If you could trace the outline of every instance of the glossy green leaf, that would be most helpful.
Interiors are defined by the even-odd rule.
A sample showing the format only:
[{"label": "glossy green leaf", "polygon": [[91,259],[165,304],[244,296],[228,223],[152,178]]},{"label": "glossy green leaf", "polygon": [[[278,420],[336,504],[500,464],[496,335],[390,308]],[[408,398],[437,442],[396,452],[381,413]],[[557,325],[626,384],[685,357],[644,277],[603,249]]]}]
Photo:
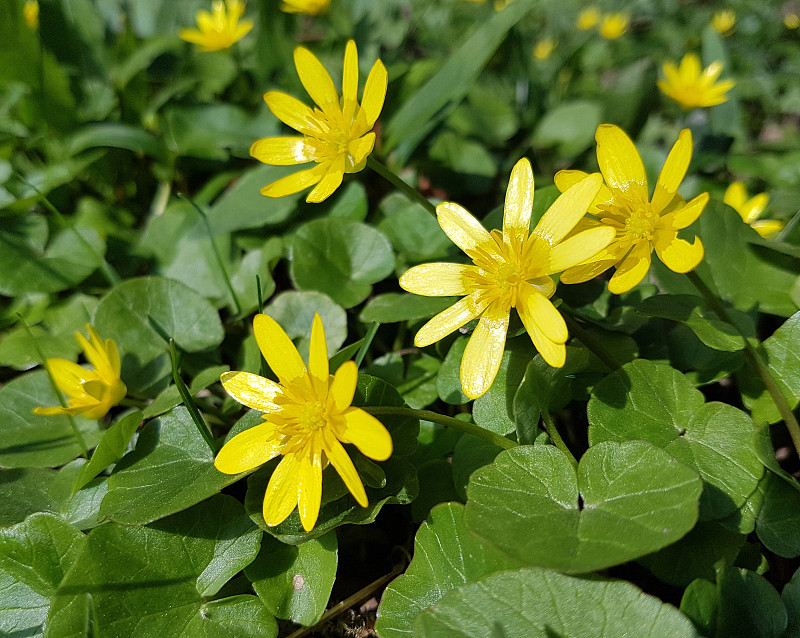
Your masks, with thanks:
[{"label": "glossy green leaf", "polygon": [[385,293],[374,297],[367,303],[359,316],[359,320],[364,323],[376,322],[381,324],[429,318],[447,308],[458,300],[454,297],[427,297],[415,295],[408,293]]},{"label": "glossy green leaf", "polygon": [[76,155],[90,148],[103,147],[111,147],[127,150],[139,154],[149,155],[157,159],[163,158],[167,152],[162,139],[141,128],[119,123],[102,123],[100,124],[91,124],[79,130],[68,139],[68,150],[71,155]]},{"label": "glossy green leaf", "polygon": [[378,229],[388,237],[399,256],[410,264],[438,259],[446,256],[453,247],[452,242],[442,230],[437,221],[427,210],[401,193],[391,193],[380,203],[380,210],[384,217],[377,225]]},{"label": "glossy green leaf", "polygon": [[716,627],[716,638],[780,638],[787,626],[787,612],[779,594],[766,579],[752,571],[732,566],[723,566],[717,577],[717,594],[719,602]]},{"label": "glossy green leaf", "polygon": [[715,616],[718,604],[717,591],[715,583],[704,579],[698,579],[687,585],[681,600],[680,609],[693,623],[704,636],[714,636]]},{"label": "glossy green leaf", "polygon": [[791,579],[784,587],[781,593],[781,597],[787,610],[788,620],[784,638],[800,638],[800,569],[794,573]]},{"label": "glossy green leaf", "polygon": [[438,396],[436,387],[437,375],[440,365],[439,359],[425,356],[417,357],[406,357],[393,353],[389,353],[374,360],[370,365],[365,368],[366,373],[383,379],[395,387],[409,407],[419,409],[426,407],[435,401]]},{"label": "glossy green leaf", "polygon": [[562,103],[547,113],[539,121],[535,130],[532,141],[535,147],[557,147],[561,155],[568,157],[573,157],[585,150],[594,142],[594,136],[596,128],[602,121],[602,110],[600,104],[585,99]]},{"label": "glossy green leaf", "polygon": [[440,368],[437,383],[437,389],[439,396],[444,402],[458,405],[466,403],[471,400],[463,393],[460,378],[460,368],[463,355],[465,349],[468,341],[467,337],[461,336],[453,342],[444,359]]},{"label": "glossy green leaf", "polygon": [[758,487],[763,495],[763,502],[756,521],[756,531],[759,538],[766,548],[778,555],[789,558],[800,556],[800,493],[774,473],[768,470]]},{"label": "glossy green leaf", "polygon": [[526,564],[575,573],[592,571],[623,563],[671,544],[691,530],[697,520],[698,504],[702,483],[696,473],[662,450],[643,441],[626,441],[621,443],[605,442],[592,446],[582,457],[576,474],[566,457],[554,447],[549,445],[521,446],[502,452],[493,463],[473,472],[469,483],[464,521],[466,527],[486,542]]},{"label": "glossy green leaf", "polygon": [[492,442],[465,434],[457,440],[452,456],[452,478],[454,486],[460,500],[465,502],[467,498],[466,493],[471,474],[478,469],[492,463],[502,450]]},{"label": "glossy green leaf", "polygon": [[104,433],[90,459],[80,470],[74,486],[76,492],[112,464],[118,462],[123,456],[133,435],[138,428],[142,420],[142,413],[137,411],[124,417],[115,423]]}]

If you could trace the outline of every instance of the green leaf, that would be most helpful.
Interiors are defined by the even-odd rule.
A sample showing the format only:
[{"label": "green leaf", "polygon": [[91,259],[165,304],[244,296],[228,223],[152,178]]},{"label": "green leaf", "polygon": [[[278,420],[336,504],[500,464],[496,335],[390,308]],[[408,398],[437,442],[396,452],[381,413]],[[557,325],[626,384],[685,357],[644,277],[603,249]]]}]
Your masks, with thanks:
[{"label": "green leaf", "polygon": [[607,442],[592,446],[581,459],[577,476],[565,455],[550,445],[521,446],[502,452],[493,463],[474,472],[469,482],[464,522],[466,527],[485,541],[524,563],[567,572],[587,572],[623,563],[660,549],[684,536],[697,522],[697,503],[703,485],[697,474],[662,450],[642,441],[627,441],[621,443]]},{"label": "green leaf", "polygon": [[115,423],[104,433],[90,459],[88,463],[84,464],[79,473],[73,489],[77,491],[83,487],[90,481],[112,464],[117,463],[123,456],[133,435],[142,421],[142,413],[137,411],[124,417]]},{"label": "green leaf", "polygon": [[777,591],[761,576],[749,570],[725,565],[717,575],[717,593],[719,604],[717,617],[716,634],[717,638],[780,638],[787,626],[787,611]]},{"label": "green leaf", "polygon": [[440,368],[437,381],[437,390],[440,398],[446,403],[460,405],[471,400],[463,393],[460,378],[460,368],[463,355],[465,349],[468,341],[468,337],[462,335],[453,342]]},{"label": "green leaf", "polygon": [[678,610],[643,592],[629,582],[574,577],[539,569],[521,569],[493,574],[449,592],[436,606],[420,614],[414,626],[414,636],[421,638],[473,638],[495,636],[523,636],[530,638],[574,637],[613,638],[632,636],[639,638],[698,638],[692,624]]},{"label": "green leaf", "polygon": [[496,163],[492,155],[484,145],[465,138],[451,131],[445,130],[435,138],[428,151],[429,157],[448,169],[458,173],[459,177],[467,181],[472,181],[479,177],[491,179],[498,173]]},{"label": "green leaf", "polygon": [[189,638],[196,636],[260,637],[277,635],[277,627],[273,618],[254,596],[240,596],[209,601],[229,579],[250,563],[257,556],[261,532],[247,517],[238,501],[228,496],[218,495],[186,511],[149,526],[131,527],[107,524],[97,528],[90,533],[74,567],[66,575],[53,602],[48,621],[48,636],[69,637],[83,635],[84,615],[83,602],[87,594],[91,596],[97,626],[102,627],[103,636],[126,638],[132,636],[175,636]]},{"label": "green leaf", "polygon": [[598,103],[585,100],[576,100],[563,103],[546,113],[540,120],[534,133],[532,141],[535,147],[557,147],[560,157],[573,157],[585,150],[593,143],[596,128],[602,121],[602,109]]},{"label": "green leaf", "polygon": [[746,414],[729,405],[716,402],[705,404],[703,395],[679,372],[667,366],[640,359],[626,365],[596,385],[587,408],[590,444],[606,441],[645,440],[664,449],[677,459],[698,471],[703,479],[704,487],[701,503],[701,518],[706,520],[725,517],[737,510],[754,490],[763,473],[763,466],[756,456],[753,445],[754,425]]},{"label": "green leaf", "polygon": [[383,233],[363,223],[348,220],[323,218],[309,222],[299,228],[293,238],[290,262],[290,273],[296,287],[301,290],[314,290],[325,293],[344,308],[349,308],[358,304],[369,296],[373,284],[389,276],[394,270],[394,259],[390,243]]},{"label": "green leaf", "polygon": [[788,623],[784,634],[784,638],[800,638],[800,568],[794,574],[791,579],[784,587],[781,593],[781,597],[788,614]]},{"label": "green leaf", "polygon": [[687,616],[704,636],[714,636],[715,616],[718,604],[716,583],[703,579],[697,579],[689,584],[685,590],[680,603],[680,610]]},{"label": "green leaf", "polygon": [[366,323],[376,322],[381,324],[429,318],[447,308],[458,300],[454,297],[425,297],[407,293],[397,293],[391,292],[375,296],[366,304],[359,316],[359,321]]},{"label": "green leaf", "polygon": [[53,512],[58,510],[58,504],[50,492],[51,485],[57,474],[56,471],[44,468],[28,467],[29,468],[0,469],[0,500],[3,504],[0,514],[0,527],[6,527],[22,521],[29,515],[38,512]]},{"label": "green leaf", "polygon": [[410,200],[402,193],[391,193],[380,203],[380,210],[384,217],[377,225],[378,229],[388,237],[400,258],[409,263],[417,263],[446,257],[453,244],[443,231],[434,217],[418,203]]},{"label": "green leaf", "polygon": [[436,604],[447,592],[493,572],[516,567],[517,563],[478,541],[464,529],[462,523],[463,505],[456,503],[444,503],[432,509],[427,521],[420,527],[416,534],[413,560],[404,574],[389,584],[382,597],[375,630],[384,638],[396,638],[412,635],[414,621],[420,613]]},{"label": "green leaf", "polygon": [[778,555],[788,558],[793,558],[800,555],[800,493],[771,471],[767,471],[759,486],[759,491],[763,492],[763,502],[756,521],[756,531],[759,538],[766,548]]},{"label": "green leaf", "polygon": [[415,409],[421,409],[433,403],[437,398],[436,384],[437,374],[440,364],[438,359],[425,356],[418,357],[412,356],[410,363],[406,366],[409,357],[404,357],[396,353],[389,353],[376,359],[365,369],[366,373],[384,380],[394,386],[400,394],[407,405]]},{"label": "green leaf", "polygon": [[259,555],[245,570],[245,574],[264,605],[274,616],[307,626],[314,625],[326,610],[335,578],[338,564],[338,544],[335,532],[331,532],[297,546],[285,544],[268,535],[263,535]]},{"label": "green leaf", "polygon": [[214,466],[214,456],[195,426],[185,408],[180,406],[162,417],[147,424],[140,432],[135,449],[124,456],[109,479],[109,491],[101,506],[101,514],[116,522],[128,525],[142,525],[180,511],[208,498],[243,476],[222,474]]},{"label": "green leaf", "polygon": [[[82,453],[82,449],[77,442],[68,417],[64,415],[37,415],[32,412],[35,407],[59,406],[59,401],[54,392],[46,371],[38,370],[18,376],[0,388],[0,466],[8,468],[21,467],[54,467],[63,465]],[[86,444],[92,448],[100,438],[98,421],[76,416],[72,417]]]},{"label": "green leaf", "polygon": [[87,125],[75,133],[67,140],[67,150],[70,155],[76,155],[90,148],[103,147],[110,147],[128,150],[137,154],[149,155],[157,159],[163,159],[166,154],[166,149],[161,138],[155,136],[140,128],[118,123],[102,123]]},{"label": "green leaf", "polygon": [[471,474],[476,470],[493,462],[502,449],[491,442],[465,433],[457,440],[452,456],[452,480],[459,499],[465,502],[467,498],[466,493]]}]

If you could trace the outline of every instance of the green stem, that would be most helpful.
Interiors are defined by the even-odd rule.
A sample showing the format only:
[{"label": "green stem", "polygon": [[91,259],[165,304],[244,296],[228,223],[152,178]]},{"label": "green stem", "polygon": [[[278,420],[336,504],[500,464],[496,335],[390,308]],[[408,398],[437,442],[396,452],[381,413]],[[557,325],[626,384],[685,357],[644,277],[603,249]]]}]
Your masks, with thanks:
[{"label": "green stem", "polygon": [[585,329],[573,318],[578,316],[576,312],[563,303],[559,306],[570,333],[576,338],[602,362],[607,367],[614,372],[619,369],[621,365],[590,332]]},{"label": "green stem", "polygon": [[169,338],[169,344],[173,376],[174,381],[185,406],[197,429],[213,453],[216,453],[216,448],[213,437],[209,428],[199,411],[190,392],[180,376],[179,369],[178,354],[173,338]]},{"label": "green stem", "polygon": [[374,416],[405,416],[433,422],[444,426],[453,428],[488,441],[504,449],[509,449],[518,445],[516,442],[468,422],[427,410],[420,410],[403,407],[377,406],[366,406],[361,408]]},{"label": "green stem", "polygon": [[695,272],[691,271],[685,274],[699,292],[709,306],[721,319],[729,324],[742,335],[745,345],[744,353],[750,363],[755,369],[765,386],[786,425],[798,456],[800,456],[800,425],[794,415],[791,408],[766,364],[756,349],[733,321],[721,302]]},{"label": "green stem", "polygon": [[558,432],[550,414],[546,409],[542,413],[542,417],[545,424],[545,428],[553,443],[568,459],[574,470],[578,469],[578,463],[574,456],[566,445]]},{"label": "green stem", "polygon": [[370,324],[361,346],[354,360],[357,366],[360,367],[375,336],[380,326],[376,321]]},{"label": "green stem", "polygon": [[437,218],[436,207],[431,202],[415,189],[409,186],[387,167],[372,156],[368,156],[367,166],[380,175],[408,197],[422,206],[431,214]]}]

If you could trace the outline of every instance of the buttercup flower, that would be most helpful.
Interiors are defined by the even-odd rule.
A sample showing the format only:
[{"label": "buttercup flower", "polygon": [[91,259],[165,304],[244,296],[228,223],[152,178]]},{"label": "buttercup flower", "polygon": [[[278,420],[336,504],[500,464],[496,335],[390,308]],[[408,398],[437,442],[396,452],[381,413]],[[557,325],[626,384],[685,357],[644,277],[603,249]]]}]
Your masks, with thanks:
[{"label": "buttercup flower", "polygon": [[581,11],[576,18],[576,27],[580,30],[588,30],[593,28],[599,23],[601,16],[599,9],[595,7],[590,7]]},{"label": "buttercup flower", "polygon": [[731,80],[716,81],[723,69],[723,64],[717,60],[702,70],[698,56],[693,53],[687,53],[682,59],[678,68],[673,61],[666,61],[663,66],[664,79],[659,79],[657,84],[662,93],[673,99],[685,109],[689,109],[697,107],[708,107],[723,103],[728,100],[726,94],[736,83]]},{"label": "buttercup flower", "polygon": [[750,198],[742,181],[735,181],[730,184],[726,190],[723,201],[737,211],[744,221],[763,237],[768,237],[777,233],[784,227],[784,223],[778,220],[758,220],[759,217],[766,207],[769,201],[769,194],[761,193]]},{"label": "buttercup flower", "polygon": [[375,133],[371,132],[384,104],[388,78],[385,67],[379,59],[375,62],[367,78],[360,107],[357,100],[358,80],[358,64],[356,43],[352,40],[347,43],[345,52],[341,103],[330,76],[316,57],[304,47],[295,48],[294,59],[300,80],[318,108],[313,110],[296,99],[282,92],[272,91],[265,93],[264,99],[273,114],[286,124],[301,133],[303,137],[276,137],[260,139],[252,145],[250,152],[253,157],[266,164],[289,165],[316,162],[316,166],[282,178],[262,188],[260,192],[267,197],[280,197],[295,193],[316,184],[306,199],[307,202],[321,202],[331,195],[342,182],[344,173],[353,173],[362,170],[375,144]]},{"label": "buttercup flower", "polygon": [[533,55],[538,60],[545,60],[549,58],[556,46],[556,42],[552,38],[548,37],[541,40],[535,45]]},{"label": "buttercup flower", "polygon": [[265,422],[238,434],[225,444],[216,457],[215,467],[223,473],[234,474],[253,469],[279,455],[284,456],[271,476],[263,503],[263,516],[267,525],[274,526],[284,521],[297,505],[304,530],[310,531],[316,523],[321,503],[322,471],[330,461],[358,503],[365,508],[369,503],[361,480],[342,443],[352,443],[369,458],[379,461],[388,459],[393,449],[391,436],[381,422],[362,409],[351,406],[357,382],[357,366],[352,360],[342,364],[333,377],[330,373],[324,328],[319,315],[315,315],[312,326],[308,368],[285,332],[271,317],[259,314],[254,319],[255,338],[269,366],[279,379],[278,383],[248,372],[227,372],[220,377],[223,387],[234,399],[248,407],[261,411]]},{"label": "buttercup flower", "polygon": [[196,19],[199,29],[182,29],[179,35],[181,39],[201,46],[204,51],[216,51],[228,48],[245,36],[253,28],[253,22],[249,20],[240,20],[245,8],[245,3],[237,0],[214,0],[212,4],[212,12],[201,10],[197,12]]},{"label": "buttercup flower", "polygon": [[311,15],[317,15],[326,11],[330,4],[330,0],[283,0],[280,8],[282,11],[290,13],[301,13]]},{"label": "buttercup flower", "polygon": [[39,25],[39,4],[37,0],[26,0],[23,6],[23,17],[28,27],[32,30],[38,29]]},{"label": "buttercup flower", "polygon": [[800,25],[800,18],[797,14],[791,13],[787,13],[784,17],[783,21],[786,28],[791,29],[797,29]]},{"label": "buttercup flower", "polygon": [[722,10],[714,13],[711,23],[712,27],[719,33],[722,35],[726,35],[730,33],[734,27],[736,22],[736,15],[734,11],[730,10]]},{"label": "buttercup flower", "polygon": [[[609,124],[601,124],[596,131],[597,159],[605,183],[589,211],[590,216],[581,221],[579,228],[611,227],[616,231],[615,239],[606,249],[580,264],[565,270],[561,277],[562,283],[578,283],[588,281],[614,266],[616,270],[608,285],[609,291],[619,295],[635,287],[649,271],[653,249],[664,264],[674,272],[683,273],[693,270],[703,258],[704,250],[699,237],[691,244],[677,237],[678,231],[691,225],[703,211],[709,199],[708,193],[703,193],[686,203],[677,191],[687,171],[692,156],[692,137],[688,128],[681,131],[662,168],[651,201],[644,166],[633,142],[619,127]],[[556,173],[555,184],[563,192],[585,178],[584,172],[572,170]]]},{"label": "buttercup flower", "polygon": [[601,36],[606,39],[617,39],[626,32],[630,22],[630,18],[629,14],[623,12],[607,14],[603,17],[598,30]]},{"label": "buttercup flower", "polygon": [[529,230],[533,201],[534,186],[531,166],[527,159],[522,159],[514,166],[506,193],[503,229],[489,232],[469,213],[456,203],[444,202],[437,207],[438,223],[451,240],[469,256],[473,264],[431,263],[413,267],[400,277],[400,286],[409,292],[429,296],[464,295],[462,299],[427,322],[418,332],[414,342],[417,347],[424,347],[441,339],[475,318],[481,317],[463,354],[460,376],[464,393],[471,398],[477,398],[486,392],[497,374],[503,353],[511,308],[516,308],[523,323],[534,344],[547,363],[555,367],[563,367],[566,352],[567,328],[562,316],[549,300],[557,286],[550,276],[584,261],[607,246],[615,234],[609,227],[597,227],[564,239],[581,219],[600,188],[602,181],[600,174],[586,176],[561,195],[551,206],[530,234]]},{"label": "buttercup flower", "polygon": [[125,397],[127,390],[126,385],[120,380],[120,362],[118,350],[113,340],[107,338],[104,343],[89,324],[85,326],[90,336],[90,341],[77,331],[75,335],[86,357],[95,369],[89,369],[62,358],[51,358],[47,360],[47,365],[58,388],[69,397],[68,407],[36,407],[33,412],[40,415],[70,414],[75,415],[79,414],[92,419],[99,419],[105,416],[108,411]]}]

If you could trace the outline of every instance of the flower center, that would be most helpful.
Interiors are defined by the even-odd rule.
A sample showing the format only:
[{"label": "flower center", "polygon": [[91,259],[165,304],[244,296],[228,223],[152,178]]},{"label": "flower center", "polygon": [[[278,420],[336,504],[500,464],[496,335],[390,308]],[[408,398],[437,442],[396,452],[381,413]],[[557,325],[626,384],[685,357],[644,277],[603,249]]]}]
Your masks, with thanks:
[{"label": "flower center", "polygon": [[314,431],[324,426],[326,421],[326,412],[324,404],[320,401],[311,401],[301,405],[297,417],[301,428],[309,432]]},{"label": "flower center", "polygon": [[599,206],[603,212],[602,221],[616,229],[618,240],[623,241],[637,242],[642,240],[651,241],[653,237],[658,218],[646,196],[640,189],[633,189],[624,192],[613,188],[614,199],[608,204]]}]

